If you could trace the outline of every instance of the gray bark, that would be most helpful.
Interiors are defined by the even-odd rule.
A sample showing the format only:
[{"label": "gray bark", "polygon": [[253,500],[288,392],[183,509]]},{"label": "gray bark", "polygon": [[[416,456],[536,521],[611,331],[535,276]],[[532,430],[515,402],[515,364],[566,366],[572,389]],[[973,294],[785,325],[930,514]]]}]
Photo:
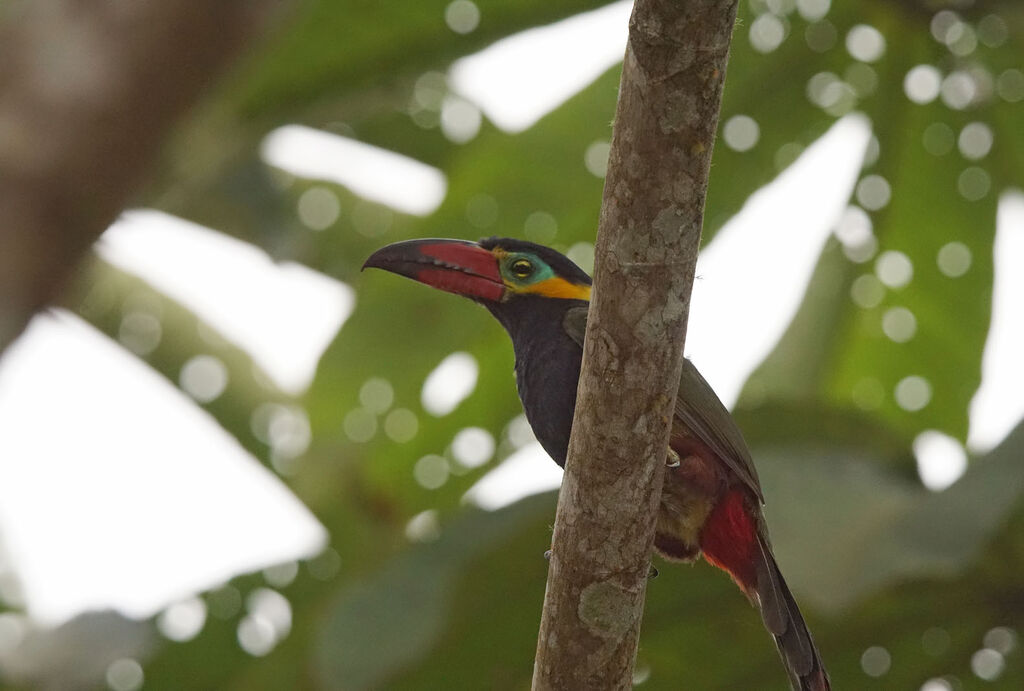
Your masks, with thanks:
[{"label": "gray bark", "polygon": [[92,243],[114,219],[138,187],[174,123],[253,36],[261,32],[289,1],[283,0],[12,0],[0,6],[0,299],[0,352],[21,332],[33,314],[56,297]]},{"label": "gray bark", "polygon": [[637,0],[631,20],[598,232],[594,296],[590,309],[574,425],[558,507],[533,682],[534,690],[630,689],[670,428],[681,365],[689,302],[700,237],[709,169],[737,0]]}]

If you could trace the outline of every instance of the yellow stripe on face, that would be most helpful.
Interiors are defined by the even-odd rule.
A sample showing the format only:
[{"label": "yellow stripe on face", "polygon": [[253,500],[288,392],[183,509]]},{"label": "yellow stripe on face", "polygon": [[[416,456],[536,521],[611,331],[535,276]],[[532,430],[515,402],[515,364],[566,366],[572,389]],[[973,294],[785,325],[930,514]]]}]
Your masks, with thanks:
[{"label": "yellow stripe on face", "polygon": [[554,298],[573,299],[589,301],[591,293],[591,287],[586,285],[579,285],[560,277],[554,277],[526,286],[509,285],[506,281],[506,286],[513,292],[524,294],[537,294],[547,297]]}]

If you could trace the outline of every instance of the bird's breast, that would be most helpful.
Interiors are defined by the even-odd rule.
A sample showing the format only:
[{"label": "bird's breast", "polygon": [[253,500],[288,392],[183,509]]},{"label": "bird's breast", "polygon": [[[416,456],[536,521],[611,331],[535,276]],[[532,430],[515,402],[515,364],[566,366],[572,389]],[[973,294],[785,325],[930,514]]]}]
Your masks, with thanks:
[{"label": "bird's breast", "polygon": [[527,418],[536,437],[544,449],[560,466],[564,466],[572,425],[582,354],[582,350],[570,339],[564,341],[552,340],[529,345],[516,351],[516,375],[518,392]]}]

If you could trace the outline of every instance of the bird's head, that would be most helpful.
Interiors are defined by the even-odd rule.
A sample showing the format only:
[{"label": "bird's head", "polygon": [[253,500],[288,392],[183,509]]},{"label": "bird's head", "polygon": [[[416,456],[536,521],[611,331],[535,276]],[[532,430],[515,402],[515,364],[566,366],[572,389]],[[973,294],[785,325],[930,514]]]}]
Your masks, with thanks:
[{"label": "bird's head", "polygon": [[380,268],[437,288],[473,299],[486,305],[493,311],[502,311],[502,305],[510,306],[525,297],[537,297],[589,301],[591,289],[591,279],[585,272],[565,256],[547,247],[524,241],[506,238],[487,238],[478,243],[448,239],[427,239],[398,242],[380,249],[367,259],[363,267]]}]

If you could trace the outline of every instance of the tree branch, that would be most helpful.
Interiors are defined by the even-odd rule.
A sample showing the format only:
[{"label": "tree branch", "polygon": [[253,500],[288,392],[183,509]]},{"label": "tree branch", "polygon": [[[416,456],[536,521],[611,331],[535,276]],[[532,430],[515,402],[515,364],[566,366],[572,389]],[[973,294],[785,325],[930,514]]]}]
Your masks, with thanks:
[{"label": "tree branch", "polygon": [[56,296],[86,252],[136,190],[171,127],[234,56],[290,2],[279,0],[16,0],[0,8],[0,297],[0,352],[21,332],[33,314]]},{"label": "tree branch", "polygon": [[533,682],[534,690],[630,689],[671,422],[682,362],[682,354],[711,157],[737,0],[637,0],[631,20],[598,233],[594,298],[590,309],[575,419],[558,507]]}]

